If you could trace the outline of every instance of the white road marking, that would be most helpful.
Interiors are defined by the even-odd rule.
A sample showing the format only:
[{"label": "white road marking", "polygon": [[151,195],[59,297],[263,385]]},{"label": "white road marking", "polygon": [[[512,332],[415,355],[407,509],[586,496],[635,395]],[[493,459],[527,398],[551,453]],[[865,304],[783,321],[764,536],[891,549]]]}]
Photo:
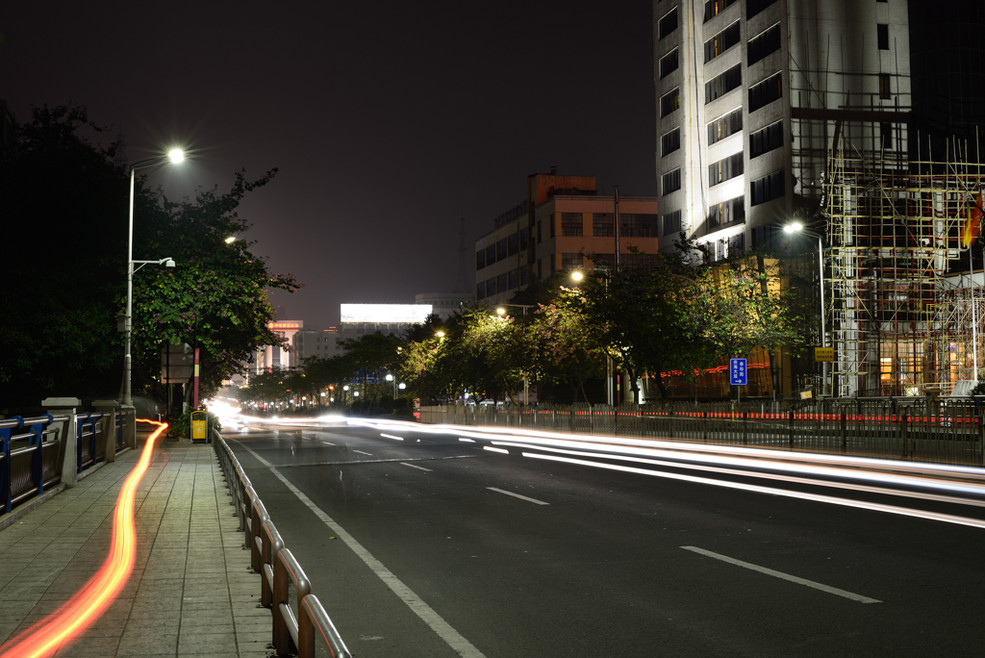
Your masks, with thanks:
[{"label": "white road marking", "polygon": [[400,464],[408,467],[428,472],[432,472],[433,469],[428,468],[405,462],[400,462]]},{"label": "white road marking", "polygon": [[271,464],[247,446],[239,444],[268,469],[310,510],[327,526],[331,528],[335,535],[349,546],[358,557],[420,618],[459,655],[469,658],[485,658],[483,654],[449,624],[433,609],[401,581],[376,558],[302,492],[298,489]]},{"label": "white road marking", "polygon": [[681,546],[682,549],[696,553],[744,568],[832,594],[861,603],[882,603],[879,600],[798,577],[751,563],[746,562],[697,547],[693,546]]},{"label": "white road marking", "polygon": [[384,433],[380,433],[380,436],[384,438],[388,438],[393,440],[404,441],[403,437]]},{"label": "white road marking", "polygon": [[373,456],[372,453],[371,453],[356,449],[353,449],[353,452],[367,456]]},{"label": "white road marking", "polygon": [[487,487],[488,490],[492,491],[516,498],[539,505],[549,505],[548,502],[543,501],[505,490],[493,487]]},{"label": "white road marking", "polygon": [[329,441],[323,440],[319,441],[324,445],[334,447],[336,446],[336,444]]}]

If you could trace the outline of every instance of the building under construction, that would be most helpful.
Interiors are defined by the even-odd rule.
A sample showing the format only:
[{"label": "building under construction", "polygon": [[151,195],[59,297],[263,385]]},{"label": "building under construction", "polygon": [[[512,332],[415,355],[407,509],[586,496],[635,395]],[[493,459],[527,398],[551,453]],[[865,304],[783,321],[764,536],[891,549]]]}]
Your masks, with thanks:
[{"label": "building under construction", "polygon": [[978,241],[985,173],[976,145],[951,143],[943,160],[935,160],[928,154],[909,161],[872,158],[873,149],[858,150],[846,138],[837,138],[830,152],[822,204],[826,221],[826,237],[830,252],[825,284],[830,337],[836,353],[824,382],[824,393],[840,396],[965,394],[979,377],[979,363],[985,356],[979,323],[985,308],[982,242]]}]

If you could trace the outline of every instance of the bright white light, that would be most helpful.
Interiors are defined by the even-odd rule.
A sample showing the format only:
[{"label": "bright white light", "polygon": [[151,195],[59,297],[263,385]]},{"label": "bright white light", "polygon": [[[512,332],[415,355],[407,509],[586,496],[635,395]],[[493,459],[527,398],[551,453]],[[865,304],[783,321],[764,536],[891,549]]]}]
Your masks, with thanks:
[{"label": "bright white light", "polygon": [[177,164],[181,164],[184,160],[184,153],[182,149],[178,148],[172,148],[168,153],[168,157],[172,163]]},{"label": "bright white light", "polygon": [[798,221],[793,221],[782,226],[785,233],[792,233],[801,231],[804,228],[802,223]]},{"label": "bright white light", "polygon": [[432,311],[432,305],[428,304],[340,304],[341,323],[398,323],[417,324],[424,323]]}]

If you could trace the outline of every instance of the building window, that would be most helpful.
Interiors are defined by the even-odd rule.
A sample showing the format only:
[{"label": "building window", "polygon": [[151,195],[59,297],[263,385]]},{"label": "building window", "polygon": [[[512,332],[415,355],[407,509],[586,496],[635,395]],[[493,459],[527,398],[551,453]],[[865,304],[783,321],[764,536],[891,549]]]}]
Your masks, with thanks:
[{"label": "building window", "polygon": [[709,0],[705,2],[704,13],[704,22],[706,22],[720,14],[726,8],[736,2],[738,0]]},{"label": "building window", "polygon": [[741,222],[745,220],[744,203],[744,197],[740,196],[718,204],[714,204],[711,208],[707,219],[708,227],[712,229],[736,222]]},{"label": "building window", "polygon": [[720,32],[704,43],[704,59],[705,63],[709,62],[740,42],[740,30],[739,21],[735,21],[721,32]]},{"label": "building window", "polygon": [[476,252],[476,270],[482,269],[486,266],[485,255],[485,249]]},{"label": "building window", "polygon": [[620,235],[626,237],[657,237],[659,217],[655,214],[624,213],[620,215]]},{"label": "building window", "polygon": [[678,19],[677,8],[675,8],[663,16],[658,23],[658,39],[663,39],[677,28],[678,24]]},{"label": "building window", "polygon": [[889,122],[880,122],[880,129],[881,147],[884,149],[891,149],[893,145],[893,135],[892,124]]},{"label": "building window", "polygon": [[581,253],[562,253],[562,269],[566,271],[571,270],[583,268],[583,258]]},{"label": "building window", "polygon": [[878,50],[889,50],[889,28],[888,24],[877,24],[877,34]]},{"label": "building window", "polygon": [[508,255],[512,256],[517,254],[519,249],[519,235],[515,233],[509,235],[507,239]]},{"label": "building window", "polygon": [[661,138],[661,156],[665,156],[679,149],[680,147],[680,128],[676,128],[664,134]]},{"label": "building window", "polygon": [[708,124],[708,144],[711,145],[731,135],[739,132],[742,128],[742,109],[740,108],[722,116]]},{"label": "building window", "polygon": [[747,5],[747,19],[751,18],[766,8],[773,4],[777,0],[748,0]]},{"label": "building window", "polygon": [[784,175],[784,171],[780,170],[752,182],[750,186],[750,205],[754,206],[774,199],[781,198],[785,195]]},{"label": "building window", "polygon": [[507,238],[503,238],[496,242],[496,260],[498,261],[503,259],[507,257],[508,253],[507,248]]},{"label": "building window", "polygon": [[613,269],[615,260],[614,254],[593,254],[589,257],[593,262],[593,269],[598,271],[601,270],[609,270]]},{"label": "building window", "polygon": [[486,255],[485,259],[487,266],[495,263],[497,259],[496,258],[496,245],[490,245],[486,247]]},{"label": "building window", "polygon": [[887,73],[879,73],[879,95],[880,99],[888,99],[891,97],[890,80],[890,75]]},{"label": "building window", "polygon": [[562,236],[581,236],[583,233],[583,220],[582,213],[561,212],[561,220]]},{"label": "building window", "polygon": [[486,287],[485,282],[479,282],[476,286],[476,299],[483,299],[486,295]]},{"label": "building window", "polygon": [[486,295],[489,296],[495,295],[497,293],[496,284],[496,278],[490,278],[485,282]]},{"label": "building window", "polygon": [[783,129],[782,121],[770,125],[760,130],[750,134],[750,157],[754,158],[775,149],[782,147],[784,142]]},{"label": "building window", "polygon": [[680,167],[663,175],[661,179],[662,195],[666,195],[680,189],[681,185],[681,172]]},{"label": "building window", "polygon": [[602,237],[613,236],[614,232],[614,213],[593,213],[592,217],[593,229],[593,236],[598,237]]},{"label": "building window", "polygon": [[675,89],[662,96],[660,100],[660,116],[665,117],[678,109],[680,101],[680,93],[679,88],[675,88]]},{"label": "building window", "polygon": [[749,111],[752,112],[765,106],[777,100],[782,97],[782,78],[781,73],[777,73],[764,80],[754,85],[749,90]]},{"label": "building window", "polygon": [[779,50],[781,46],[781,29],[779,24],[775,24],[764,32],[749,40],[748,45],[748,58],[747,65],[753,64],[761,60],[768,55]]},{"label": "building window", "polygon": [[518,270],[514,269],[508,273],[508,290],[515,290],[518,286]]},{"label": "building window", "polygon": [[737,64],[706,83],[705,88],[706,93],[705,104],[709,103],[737,88],[741,85],[741,64]]},{"label": "building window", "polygon": [[741,152],[718,161],[710,165],[708,169],[709,173],[709,186],[713,186],[740,175],[743,173],[743,155]]},{"label": "building window", "polygon": [[659,75],[661,79],[665,77],[677,69],[679,65],[679,53],[677,47],[659,60]]},{"label": "building window", "polygon": [[663,215],[662,220],[663,229],[662,236],[675,235],[681,231],[681,220],[682,214],[681,210],[677,210]]}]

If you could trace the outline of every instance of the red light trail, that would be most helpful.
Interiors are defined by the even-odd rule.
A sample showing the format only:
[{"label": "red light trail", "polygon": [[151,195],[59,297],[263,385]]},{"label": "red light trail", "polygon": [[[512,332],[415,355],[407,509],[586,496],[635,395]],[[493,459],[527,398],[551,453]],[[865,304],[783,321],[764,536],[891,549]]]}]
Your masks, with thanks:
[{"label": "red light trail", "polygon": [[114,518],[111,551],[100,569],[79,592],[50,616],[8,641],[2,648],[2,658],[49,656],[53,654],[87,629],[110,605],[122,589],[133,569],[136,553],[136,532],[134,520],[134,503],[136,491],[148,467],[156,440],[169,425],[139,418],[138,421],[158,425],[157,429],[149,435],[139,461],[125,481],[117,499]]}]

